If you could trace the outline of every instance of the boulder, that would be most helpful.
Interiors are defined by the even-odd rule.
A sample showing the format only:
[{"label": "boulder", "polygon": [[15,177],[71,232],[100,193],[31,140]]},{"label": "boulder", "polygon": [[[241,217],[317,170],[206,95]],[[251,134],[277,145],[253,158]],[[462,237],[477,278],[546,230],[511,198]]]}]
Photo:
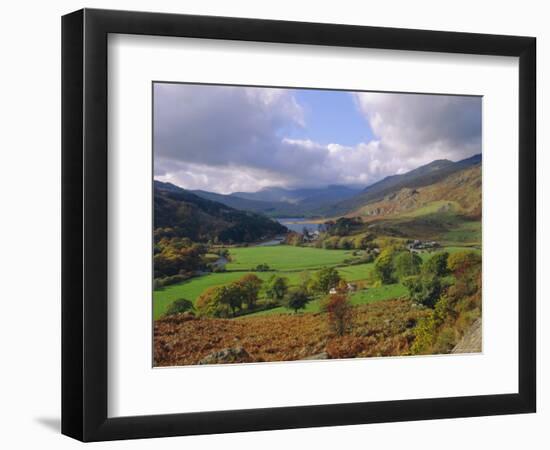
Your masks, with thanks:
[{"label": "boulder", "polygon": [[327,352],[325,352],[327,351],[316,354],[303,358],[303,360],[318,360],[329,359],[329,356]]},{"label": "boulder", "polygon": [[232,348],[226,348],[219,351],[214,352],[201,359],[198,364],[202,365],[211,364],[241,363],[252,362],[252,359],[248,353],[244,348],[240,347],[236,347]]}]

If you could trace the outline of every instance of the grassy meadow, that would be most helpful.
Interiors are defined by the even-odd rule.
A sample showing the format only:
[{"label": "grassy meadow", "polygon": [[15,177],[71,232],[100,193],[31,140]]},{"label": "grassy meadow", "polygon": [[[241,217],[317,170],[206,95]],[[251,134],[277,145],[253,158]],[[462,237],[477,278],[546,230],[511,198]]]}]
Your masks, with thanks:
[{"label": "grassy meadow", "polygon": [[[298,285],[301,272],[313,270],[322,266],[337,266],[342,264],[345,259],[352,258],[352,251],[329,250],[305,247],[297,247],[285,245],[280,245],[269,247],[256,247],[232,248],[230,252],[232,261],[227,264],[227,272],[206,274],[180,283],[168,286],[153,292],[153,314],[155,320],[161,318],[171,303],[180,298],[185,298],[194,302],[207,287],[224,285],[235,281],[240,278],[246,273],[252,273],[265,281],[275,273],[288,278],[291,286]],[[337,268],[341,276],[348,281],[356,281],[365,280],[372,269],[372,263],[351,265]],[[257,266],[267,262],[272,270],[265,272],[260,272],[252,270]],[[282,312],[283,307],[261,312]],[[311,311],[319,310],[316,302],[317,306],[308,306]]]},{"label": "grassy meadow", "polygon": [[353,251],[347,250],[328,250],[310,247],[301,247],[285,245],[275,245],[273,246],[264,246],[233,248],[230,251],[230,261],[226,266],[227,271],[244,270],[251,271],[261,264],[268,264],[271,269],[279,271],[289,271],[315,269],[324,266],[334,266],[339,264],[343,264],[346,259],[353,258]]},{"label": "grassy meadow", "polygon": [[[307,247],[299,247],[283,245],[266,247],[258,246],[255,247],[230,248],[231,262],[227,264],[227,271],[220,273],[210,273],[176,284],[153,291],[153,315],[155,320],[161,318],[171,303],[180,298],[185,298],[194,302],[204,290],[212,286],[221,286],[235,281],[240,278],[246,273],[252,273],[264,281],[268,279],[274,274],[288,278],[291,287],[298,285],[302,272],[313,271],[323,266],[334,266],[342,278],[349,282],[355,282],[366,281],[374,267],[373,263],[345,265],[344,260],[353,259],[353,251],[341,250],[330,250]],[[400,283],[365,289],[361,289],[351,294],[351,300],[354,305],[366,304],[371,302],[401,297],[406,294],[406,288]],[[268,310],[254,313],[247,316],[277,314],[286,314],[292,312],[282,306]],[[308,304],[304,312],[318,312],[320,308],[320,300],[316,299]],[[268,263],[271,271],[261,272],[253,270],[257,265]],[[450,254],[464,250],[464,247],[455,246],[442,249]],[[432,253],[424,252],[419,254],[423,260],[427,260]]]}]

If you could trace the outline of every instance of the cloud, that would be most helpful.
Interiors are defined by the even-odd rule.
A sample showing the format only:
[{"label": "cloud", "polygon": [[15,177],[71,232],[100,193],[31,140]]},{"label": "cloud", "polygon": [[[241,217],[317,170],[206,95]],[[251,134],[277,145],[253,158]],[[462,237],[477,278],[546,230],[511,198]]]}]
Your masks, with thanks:
[{"label": "cloud", "polygon": [[307,132],[303,109],[296,100],[294,90],[179,84],[156,84],[154,94],[154,159],[155,177],[191,189],[202,189],[225,193],[240,191],[255,191],[268,186],[294,187],[321,186],[331,184],[366,185],[400,171],[405,171],[437,158],[460,159],[480,151],[480,100],[472,101],[463,97],[448,97],[393,94],[353,94],[358,112],[365,117],[376,136],[373,140],[352,146],[341,145],[337,142],[338,130],[335,130],[335,143],[320,145],[312,135],[309,139],[290,139],[293,130],[300,129]]},{"label": "cloud", "polygon": [[481,97],[414,94],[371,93],[355,93],[354,97],[360,110],[368,121],[376,137],[381,143],[383,151],[392,158],[403,162],[404,170],[434,160],[443,158],[458,160],[481,152]]}]

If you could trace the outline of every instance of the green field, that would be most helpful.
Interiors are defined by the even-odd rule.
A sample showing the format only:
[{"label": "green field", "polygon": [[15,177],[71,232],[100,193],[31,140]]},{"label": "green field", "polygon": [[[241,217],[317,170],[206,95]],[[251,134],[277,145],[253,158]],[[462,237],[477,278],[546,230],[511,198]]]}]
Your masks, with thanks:
[{"label": "green field", "polygon": [[[203,291],[211,286],[217,286],[229,283],[234,281],[241,277],[246,273],[253,273],[263,280],[266,280],[276,272],[235,272],[213,273],[194,278],[187,281],[162,288],[153,292],[154,312],[154,319],[160,318],[170,304],[177,299],[184,298],[194,302]],[[372,268],[372,264],[363,264],[352,266],[339,268],[338,271],[347,281],[357,281],[366,278]],[[291,285],[298,284],[300,273],[299,271],[290,272],[278,271],[276,275],[287,277]],[[332,250],[323,250],[328,252]]]},{"label": "green field", "polygon": [[[153,311],[154,319],[160,318],[172,302],[178,299],[184,298],[194,302],[206,288],[213,286],[218,286],[233,282],[247,273],[253,273],[265,281],[275,273],[280,276],[287,277],[291,286],[297,285],[300,279],[300,273],[304,271],[313,271],[322,266],[331,266],[343,264],[344,259],[352,258],[352,251],[319,249],[313,248],[281,245],[270,247],[251,247],[231,249],[232,261],[227,267],[235,271],[219,273],[211,273],[180,283],[168,286],[153,292]],[[400,284],[393,284],[359,291],[351,295],[352,304],[361,304],[404,296],[407,290]],[[337,267],[337,270],[346,281],[355,281],[366,280],[373,268],[373,263]],[[257,272],[253,270],[247,270],[265,262],[274,270],[267,272]],[[280,307],[266,311],[262,311],[254,314],[277,314],[290,312],[284,308]],[[305,312],[315,312],[319,310],[319,299],[310,302]],[[454,246],[437,250],[452,253],[466,249],[465,247]],[[419,255],[426,261],[433,253],[423,252]]]},{"label": "green field", "polygon": [[254,247],[232,248],[230,251],[231,262],[227,264],[226,268],[228,271],[237,270],[252,270],[261,264],[268,264],[270,269],[283,271],[302,270],[319,268],[323,266],[332,266],[344,263],[344,260],[353,258],[353,251],[343,250],[329,250],[307,247],[300,247],[285,245],[278,245],[274,246],[260,246]]},{"label": "green field", "polygon": [[[178,299],[184,298],[194,302],[201,293],[209,287],[223,285],[234,281],[243,276],[243,273],[237,272],[228,272],[224,273],[213,273],[194,278],[184,282],[168,286],[153,292],[153,311],[155,320],[161,317],[172,302]],[[267,279],[271,274],[263,272],[261,273],[255,273],[263,280]]]},{"label": "green field", "polygon": [[[351,303],[355,306],[386,300],[398,298],[407,294],[406,288],[400,284],[393,284],[379,287],[362,290],[354,293],[350,295]],[[241,317],[248,317],[281,314],[293,314],[293,312],[286,308],[282,307],[278,307],[269,310],[261,311]],[[320,312],[321,308],[321,302],[322,298],[316,298],[309,303],[303,311],[306,313],[313,313]]]}]

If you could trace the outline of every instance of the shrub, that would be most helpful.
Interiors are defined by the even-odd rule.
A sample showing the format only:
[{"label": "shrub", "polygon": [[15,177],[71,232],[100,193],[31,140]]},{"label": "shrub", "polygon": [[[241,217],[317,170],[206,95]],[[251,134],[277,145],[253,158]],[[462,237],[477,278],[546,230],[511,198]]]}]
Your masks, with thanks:
[{"label": "shrub", "polygon": [[183,298],[176,300],[170,304],[166,311],[165,315],[167,316],[186,312],[194,310],[194,304],[189,300]]},{"label": "shrub", "polygon": [[411,348],[411,353],[416,355],[417,354],[427,354],[431,353],[432,348],[435,336],[436,329],[433,318],[433,315],[429,315],[431,316],[420,318],[418,321],[416,326],[414,330],[415,340]]},{"label": "shrub", "polygon": [[255,271],[260,272],[265,272],[270,270],[270,266],[267,264],[263,263],[256,266]]},{"label": "shrub", "polygon": [[445,327],[438,333],[433,346],[433,353],[449,353],[453,349],[456,344],[456,334],[454,329],[450,327]]}]

